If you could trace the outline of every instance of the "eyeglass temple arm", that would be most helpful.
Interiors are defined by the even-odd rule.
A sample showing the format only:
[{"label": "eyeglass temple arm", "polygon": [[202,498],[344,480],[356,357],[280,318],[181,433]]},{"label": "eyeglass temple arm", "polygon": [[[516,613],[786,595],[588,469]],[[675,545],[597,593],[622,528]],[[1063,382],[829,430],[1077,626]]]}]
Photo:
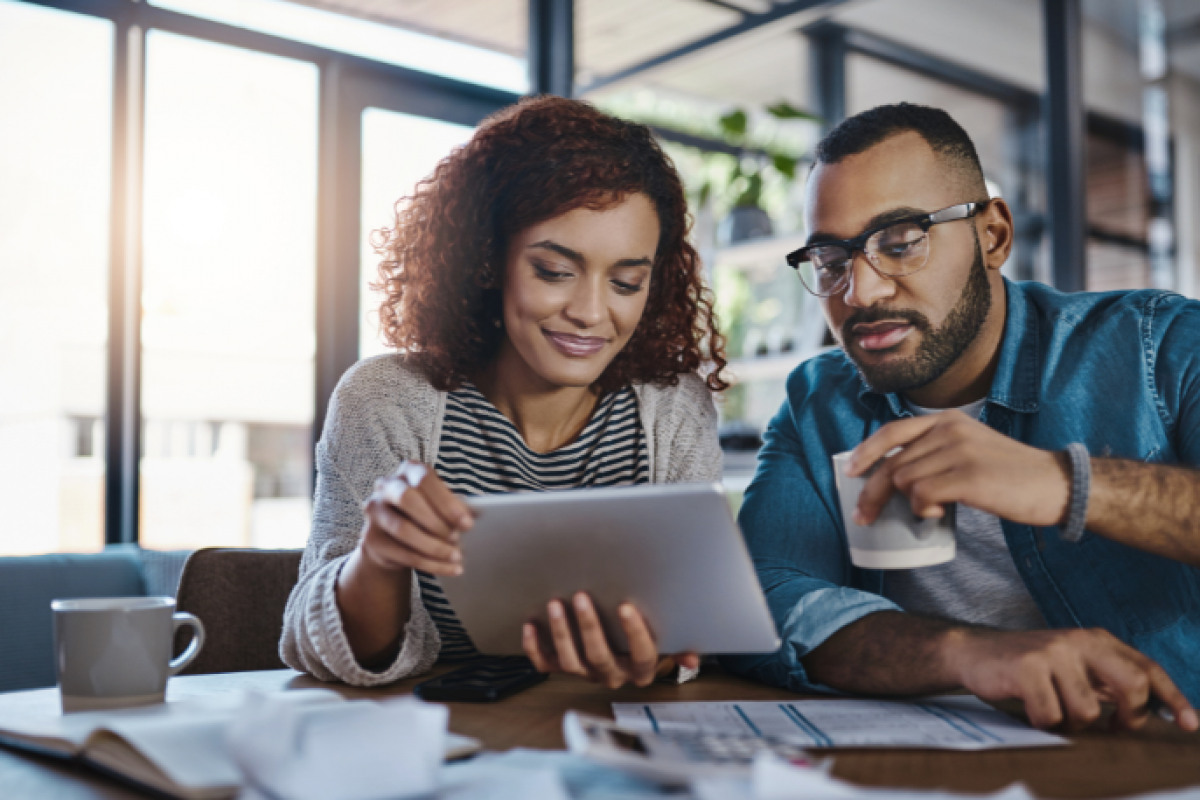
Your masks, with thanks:
[{"label": "eyeglass temple arm", "polygon": [[971,217],[980,209],[983,204],[978,202],[969,202],[950,207],[934,213],[929,216],[931,223],[936,224]]}]

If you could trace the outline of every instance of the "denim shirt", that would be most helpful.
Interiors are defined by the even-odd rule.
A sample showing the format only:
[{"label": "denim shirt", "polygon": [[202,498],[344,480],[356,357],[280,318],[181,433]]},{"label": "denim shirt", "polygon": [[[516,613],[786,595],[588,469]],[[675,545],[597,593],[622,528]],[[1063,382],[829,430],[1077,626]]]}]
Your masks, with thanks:
[{"label": "denim shirt", "polygon": [[[1036,448],[1057,451],[1076,441],[1085,444],[1091,454],[1146,462],[1200,466],[1200,303],[1163,291],[1062,294],[1042,284],[1005,282],[1007,314],[999,364],[980,420],[997,431]],[[775,654],[725,657],[725,666],[759,680],[798,691],[831,691],[809,680],[800,660],[840,628],[872,612],[901,609],[882,596],[886,571],[859,569],[850,562],[830,456],[851,449],[886,423],[910,415],[897,395],[871,392],[843,351],[835,350],[806,361],[788,377],[786,401],[768,426],[754,479],[747,490],[739,519],[783,644]],[[1200,570],[1085,531],[1078,544],[1061,539],[1057,527],[1038,528],[1002,520],[1003,533],[1017,569],[1050,628],[1103,628],[1161,664],[1193,703],[1200,703]]]}]

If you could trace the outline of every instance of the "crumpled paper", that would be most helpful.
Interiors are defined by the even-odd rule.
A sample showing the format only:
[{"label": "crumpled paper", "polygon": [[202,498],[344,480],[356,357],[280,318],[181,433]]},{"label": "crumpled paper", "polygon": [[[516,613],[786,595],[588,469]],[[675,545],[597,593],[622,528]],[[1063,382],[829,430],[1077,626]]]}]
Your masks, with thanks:
[{"label": "crumpled paper", "polygon": [[713,778],[694,781],[691,788],[697,800],[1034,800],[1027,788],[1020,784],[1014,784],[998,792],[986,795],[973,795],[900,789],[860,787],[833,777],[828,769],[792,765],[772,754],[764,753],[756,757],[750,776],[734,778]]},{"label": "crumpled paper", "polygon": [[248,697],[244,709],[227,733],[227,742],[245,780],[241,800],[383,800],[428,794],[436,790],[444,753],[449,710],[411,698],[382,701],[356,701],[332,704],[297,705],[278,698],[260,695]]}]

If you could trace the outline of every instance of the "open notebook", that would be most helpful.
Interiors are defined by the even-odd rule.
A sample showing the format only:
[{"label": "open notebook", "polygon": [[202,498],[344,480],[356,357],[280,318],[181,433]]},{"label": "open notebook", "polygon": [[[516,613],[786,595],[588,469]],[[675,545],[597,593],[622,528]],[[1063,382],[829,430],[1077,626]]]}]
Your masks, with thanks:
[{"label": "open notebook", "polygon": [[[53,756],[77,760],[120,779],[184,800],[203,800],[232,797],[239,792],[241,775],[225,744],[226,733],[244,701],[241,693],[190,699],[133,709],[65,714],[43,707],[0,704],[0,743]],[[324,689],[301,689],[284,692],[281,696],[314,714],[329,704],[372,702],[362,700],[346,701],[336,692]],[[449,760],[472,754],[480,748],[478,740],[447,733],[446,756]]]}]

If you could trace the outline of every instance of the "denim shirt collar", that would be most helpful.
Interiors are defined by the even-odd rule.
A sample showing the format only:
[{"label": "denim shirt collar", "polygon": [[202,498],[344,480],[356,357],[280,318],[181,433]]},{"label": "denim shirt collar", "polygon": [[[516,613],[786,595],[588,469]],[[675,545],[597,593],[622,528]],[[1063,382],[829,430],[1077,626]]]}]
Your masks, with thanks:
[{"label": "denim shirt collar", "polygon": [[[1006,318],[1000,358],[987,401],[1019,413],[1033,413],[1039,410],[1041,363],[1038,322],[1029,312],[1029,307],[1023,287],[1004,278],[1006,301]],[[893,416],[897,418],[911,416],[898,393],[881,394],[873,391],[860,376],[858,400],[877,412],[879,400],[885,401]]]}]

